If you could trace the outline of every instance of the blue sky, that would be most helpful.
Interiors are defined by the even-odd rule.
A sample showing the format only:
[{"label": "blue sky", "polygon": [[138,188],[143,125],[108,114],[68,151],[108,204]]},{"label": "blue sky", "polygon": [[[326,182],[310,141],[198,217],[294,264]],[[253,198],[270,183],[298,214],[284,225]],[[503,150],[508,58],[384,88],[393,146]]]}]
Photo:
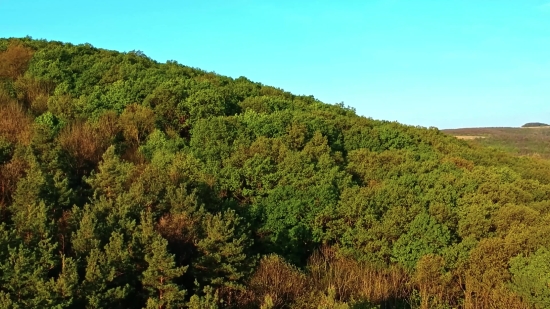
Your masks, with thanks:
[{"label": "blue sky", "polygon": [[75,43],[90,43],[97,47],[123,51],[140,50],[157,61],[175,60],[183,64],[234,77],[245,76],[251,80],[278,87],[296,94],[312,95],[324,102],[345,104],[356,108],[358,114],[378,119],[395,120],[405,124],[449,128],[489,126],[518,126],[531,121],[550,122],[550,0],[413,0],[311,1],[268,0],[118,1],[14,0],[0,0],[0,37],[19,37],[26,36]]}]

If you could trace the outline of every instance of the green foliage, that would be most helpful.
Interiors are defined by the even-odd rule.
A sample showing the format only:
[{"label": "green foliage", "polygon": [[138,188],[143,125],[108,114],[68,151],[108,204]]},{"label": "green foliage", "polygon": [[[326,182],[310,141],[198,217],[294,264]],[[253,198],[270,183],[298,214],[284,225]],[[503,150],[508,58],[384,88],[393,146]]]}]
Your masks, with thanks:
[{"label": "green foliage", "polygon": [[121,307],[128,300],[132,288],[128,283],[120,282],[119,276],[123,274],[121,267],[117,267],[120,262],[127,261],[125,252],[116,252],[117,249],[121,251],[119,239],[114,235],[113,244],[104,251],[97,249],[92,249],[89,254],[86,260],[86,264],[84,280],[82,287],[85,292],[85,300],[88,307],[95,308],[99,308],[107,306],[114,307]]},{"label": "green foliage", "polygon": [[115,154],[115,147],[110,146],[104,154],[100,165],[99,166],[99,173],[93,173],[87,181],[93,189],[96,196],[105,196],[103,197],[114,199],[128,189],[131,175],[132,177],[133,167],[132,163],[124,162]]},{"label": "green foliage", "polygon": [[2,293],[0,300],[4,305],[10,305],[16,308],[42,308],[47,306],[64,308],[71,304],[71,293],[70,289],[64,296],[64,291],[57,288],[67,283],[69,287],[75,283],[74,276],[74,272],[67,278],[67,273],[75,270],[69,266],[64,268],[65,271],[57,282],[48,278],[48,272],[57,265],[53,253],[55,247],[47,240],[42,240],[33,248],[28,248],[22,243],[16,246],[8,246],[5,256],[0,264],[0,278]]},{"label": "green foliage", "polygon": [[180,138],[173,139],[169,139],[165,133],[159,130],[155,130],[147,137],[147,141],[144,145],[140,146],[139,151],[143,154],[146,159],[150,161],[154,164],[161,166],[165,166],[183,146],[184,142]]},{"label": "green foliage", "polygon": [[451,237],[450,232],[446,226],[440,224],[431,216],[424,213],[417,215],[407,228],[407,232],[401,235],[394,245],[393,250],[393,256],[394,260],[409,269],[413,269],[422,256],[429,254],[441,253],[443,249],[449,245],[451,241]]},{"label": "green foliage", "polygon": [[200,254],[198,258],[192,266],[194,271],[204,284],[214,286],[226,286],[236,288],[242,284],[247,275],[252,272],[255,262],[255,257],[247,254],[251,245],[251,241],[248,236],[247,226],[239,216],[232,210],[214,215],[208,214],[204,217],[203,230],[204,234],[196,245]]},{"label": "green foliage", "polygon": [[511,286],[513,290],[523,297],[528,300],[528,302],[536,308],[546,308],[550,306],[550,291],[549,287],[550,283],[550,268],[548,261],[550,258],[550,252],[547,248],[542,247],[533,254],[527,257],[520,255],[510,260],[510,270],[512,274],[512,279]]},{"label": "green foliage", "polygon": [[146,270],[142,274],[143,276],[141,280],[143,287],[148,291],[147,308],[177,308],[183,305],[184,301],[185,291],[172,281],[183,275],[188,267],[176,267],[173,256],[167,252],[167,241],[158,235],[153,241],[150,249],[144,258],[148,265]]},{"label": "green foliage", "polygon": [[[340,104],[328,105],[310,96],[299,96],[243,78],[234,79],[169,62],[161,65],[138,51],[119,53],[90,46],[28,39],[0,39],[0,308],[376,308],[403,307],[405,303],[445,308],[518,308],[547,306],[547,262],[550,237],[550,161],[544,160],[548,129],[489,129],[492,136],[470,142],[461,141],[433,128],[414,127],[357,116],[352,108]],[[540,153],[540,157],[517,157],[483,145],[498,146],[499,140],[519,154]],[[475,129],[470,135],[485,135]]]},{"label": "green foliage", "polygon": [[0,139],[0,164],[2,164],[10,160],[13,150],[13,145],[6,140],[4,139]]},{"label": "green foliage", "polygon": [[212,166],[212,168],[219,167],[222,160],[230,156],[232,143],[237,135],[235,124],[223,117],[216,117],[208,119],[202,119],[198,121],[195,124],[190,133],[191,135],[190,146],[196,156],[200,159]]},{"label": "green foliage", "polygon": [[220,302],[217,291],[214,291],[212,287],[206,286],[203,290],[204,295],[200,295],[196,294],[191,297],[189,302],[187,305],[189,309],[217,309],[221,307]]},{"label": "green foliage", "polygon": [[327,293],[328,294],[323,294],[319,302],[318,309],[326,308],[343,309],[350,309],[349,305],[345,303],[342,303],[336,300],[336,292],[334,288],[330,287]]},{"label": "green foliage", "polygon": [[260,202],[258,206],[263,218],[264,224],[260,230],[267,235],[271,249],[294,262],[298,264],[304,263],[302,258],[308,255],[315,246],[321,242],[322,234],[322,226],[318,226],[316,221],[322,210],[336,202],[336,193],[333,187],[321,186],[316,186],[305,189],[300,189],[290,186],[275,188],[266,199]]},{"label": "green foliage", "polygon": [[65,125],[65,123],[60,119],[48,111],[48,112],[45,113],[39,116],[35,119],[35,123],[39,125],[39,126],[43,126],[49,133],[51,137],[55,136]]}]

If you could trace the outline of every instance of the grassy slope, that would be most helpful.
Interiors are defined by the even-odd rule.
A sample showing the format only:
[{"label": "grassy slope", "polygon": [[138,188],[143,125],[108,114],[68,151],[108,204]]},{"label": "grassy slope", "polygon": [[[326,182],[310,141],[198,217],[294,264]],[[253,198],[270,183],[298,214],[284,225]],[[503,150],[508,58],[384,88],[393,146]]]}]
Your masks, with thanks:
[{"label": "grassy slope", "polygon": [[469,141],[470,143],[497,148],[516,155],[525,156],[532,156],[550,159],[550,127],[517,128],[507,127],[501,127],[497,128],[467,128],[443,130],[446,133]]}]

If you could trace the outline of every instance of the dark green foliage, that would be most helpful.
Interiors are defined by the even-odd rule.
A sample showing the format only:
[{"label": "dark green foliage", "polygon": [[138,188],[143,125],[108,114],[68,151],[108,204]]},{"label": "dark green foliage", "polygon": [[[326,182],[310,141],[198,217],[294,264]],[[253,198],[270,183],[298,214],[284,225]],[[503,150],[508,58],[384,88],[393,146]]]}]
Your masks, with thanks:
[{"label": "dark green foliage", "polygon": [[208,286],[204,288],[204,296],[201,296],[198,294],[193,295],[190,300],[188,304],[188,308],[193,309],[220,309],[220,303],[218,293],[213,291],[213,287]]},{"label": "dark green foliage", "polygon": [[535,122],[530,122],[525,124],[521,127],[545,127],[549,125],[545,123]]},{"label": "dark green foliage", "polygon": [[421,213],[410,223],[406,230],[395,243],[393,249],[393,254],[394,260],[409,269],[413,269],[421,257],[430,254],[440,254],[443,249],[451,243],[450,233],[447,227],[438,223],[434,218],[427,214]]},{"label": "dark green foliage", "polygon": [[185,290],[173,282],[173,280],[183,275],[188,267],[176,267],[173,256],[167,252],[167,241],[158,235],[150,245],[148,252],[145,257],[147,264],[147,269],[143,272],[141,282],[143,286],[147,291],[148,296],[147,303],[147,308],[179,308],[184,304]]},{"label": "dark green foliage", "polygon": [[[426,307],[521,308],[526,303],[543,308],[548,301],[548,247],[550,243],[550,162],[539,158],[517,157],[480,145],[459,140],[432,128],[419,128],[357,116],[352,108],[322,103],[311,96],[299,96],[241,78],[234,79],[169,62],[161,65],[137,51],[122,53],[95,48],[88,44],[76,45],[28,39],[0,39],[0,308],[384,308],[411,303]],[[545,128],[519,130],[537,130],[544,142]]]},{"label": "dark green foliage", "polygon": [[337,203],[337,192],[334,187],[326,186],[315,186],[305,189],[301,189],[291,186],[284,186],[273,190],[267,198],[259,202],[257,207],[263,212],[264,223],[259,232],[266,236],[266,243],[269,244],[269,251],[278,253],[288,258],[295,263],[300,264],[304,262],[302,259],[307,256],[321,243],[323,235],[323,226],[319,226],[318,218],[320,217],[322,211]]},{"label": "dark green foliage", "polygon": [[255,260],[254,256],[247,255],[251,242],[249,238],[247,227],[241,218],[239,218],[233,210],[229,210],[215,215],[207,214],[203,220],[203,232],[196,245],[200,255],[192,266],[194,271],[200,279],[200,283],[204,283],[211,286],[226,286],[236,288],[242,284],[247,276],[252,272]]},{"label": "dark green foliage", "polygon": [[0,164],[3,164],[11,159],[11,157],[13,150],[13,145],[4,139],[0,139]]}]

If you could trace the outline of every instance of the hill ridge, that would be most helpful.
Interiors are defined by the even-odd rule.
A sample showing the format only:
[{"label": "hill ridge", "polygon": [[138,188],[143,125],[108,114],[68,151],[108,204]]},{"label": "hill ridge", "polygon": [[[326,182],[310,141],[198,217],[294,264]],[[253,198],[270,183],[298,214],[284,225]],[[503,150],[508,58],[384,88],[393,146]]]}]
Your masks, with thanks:
[{"label": "hill ridge", "polygon": [[137,52],[119,53],[90,46],[28,39],[0,39],[0,307],[117,308],[403,308],[410,307],[525,308],[550,298],[547,286],[550,237],[550,160],[520,157],[474,142],[459,140],[438,129],[417,127],[359,116],[348,106],[324,103],[311,96],[300,96],[241,77],[236,79],[195,69],[174,62],[158,63]]}]

